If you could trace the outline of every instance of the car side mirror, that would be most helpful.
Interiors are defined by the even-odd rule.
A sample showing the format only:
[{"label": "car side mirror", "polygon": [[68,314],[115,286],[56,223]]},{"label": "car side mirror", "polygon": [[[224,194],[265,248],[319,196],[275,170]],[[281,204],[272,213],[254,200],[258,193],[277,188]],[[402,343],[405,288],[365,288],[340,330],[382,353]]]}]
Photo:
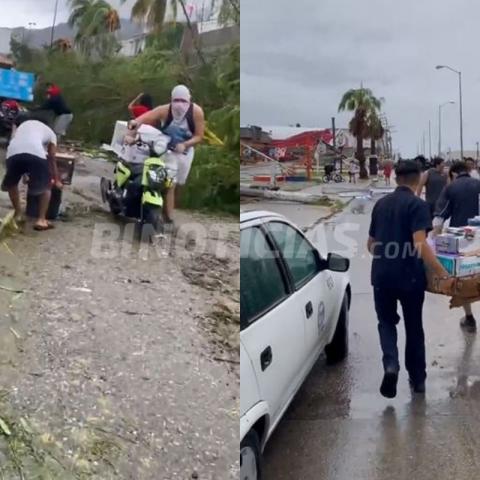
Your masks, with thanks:
[{"label": "car side mirror", "polygon": [[335,272],[347,272],[349,269],[350,263],[349,259],[337,254],[333,253],[329,253],[327,257],[326,264],[326,269]]}]

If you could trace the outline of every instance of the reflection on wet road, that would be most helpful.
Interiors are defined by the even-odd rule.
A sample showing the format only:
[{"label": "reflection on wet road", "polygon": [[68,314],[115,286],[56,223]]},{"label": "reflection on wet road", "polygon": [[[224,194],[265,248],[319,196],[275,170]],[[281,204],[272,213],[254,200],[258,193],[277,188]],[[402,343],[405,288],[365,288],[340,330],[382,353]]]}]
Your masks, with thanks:
[{"label": "reflection on wet road", "polygon": [[[382,375],[381,358],[370,281],[370,259],[365,247],[372,202],[364,214],[345,213],[309,235],[334,250],[352,257],[351,274],[353,297],[350,321],[350,356],[343,365],[327,368],[324,358],[320,358],[267,445],[265,452],[266,480],[298,479],[307,480],[467,480],[478,478],[480,471],[478,440],[480,428],[480,343],[474,335],[463,333],[457,324],[462,310],[449,310],[447,298],[428,294],[424,310],[428,368],[427,391],[425,398],[413,398],[408,387],[408,378],[403,365],[400,373],[398,395],[394,400],[383,399],[378,392]],[[400,352],[404,347],[403,323],[398,330]],[[480,316],[480,304],[473,308]]]}]

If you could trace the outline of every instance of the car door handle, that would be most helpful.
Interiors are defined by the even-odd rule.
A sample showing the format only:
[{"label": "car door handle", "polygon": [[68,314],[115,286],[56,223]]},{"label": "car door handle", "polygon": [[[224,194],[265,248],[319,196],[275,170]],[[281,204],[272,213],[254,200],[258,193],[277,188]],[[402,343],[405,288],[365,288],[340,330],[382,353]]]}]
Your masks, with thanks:
[{"label": "car door handle", "polygon": [[272,352],[272,350],[270,346],[269,346],[261,353],[260,357],[261,367],[262,371],[264,371],[269,367],[272,362],[273,357]]},{"label": "car door handle", "polygon": [[313,306],[311,301],[310,301],[306,304],[305,309],[305,310],[307,318],[310,318],[312,316],[313,312]]}]

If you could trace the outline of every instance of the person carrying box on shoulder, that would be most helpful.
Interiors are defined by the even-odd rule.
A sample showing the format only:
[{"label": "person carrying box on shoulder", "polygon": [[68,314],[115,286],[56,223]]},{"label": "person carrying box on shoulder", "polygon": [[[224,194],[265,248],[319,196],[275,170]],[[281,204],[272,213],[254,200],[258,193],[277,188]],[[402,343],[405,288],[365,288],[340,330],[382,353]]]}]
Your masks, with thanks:
[{"label": "person carrying box on shoulder", "polygon": [[[435,234],[441,234],[443,223],[450,218],[450,227],[463,227],[468,225],[468,220],[479,215],[480,187],[480,180],[471,177],[469,173],[469,166],[464,161],[459,161],[454,163],[450,169],[451,183],[444,188],[436,204],[433,223]],[[472,311],[471,304],[465,304],[463,307],[466,315],[461,319],[460,324],[462,328],[471,333],[476,332],[476,321]]]}]

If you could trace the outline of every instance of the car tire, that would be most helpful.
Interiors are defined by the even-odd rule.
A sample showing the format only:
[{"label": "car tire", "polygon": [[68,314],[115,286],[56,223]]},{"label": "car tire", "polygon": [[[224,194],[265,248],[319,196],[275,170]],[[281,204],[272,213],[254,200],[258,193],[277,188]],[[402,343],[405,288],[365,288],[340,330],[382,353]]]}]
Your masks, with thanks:
[{"label": "car tire", "polygon": [[349,337],[348,333],[349,327],[349,304],[347,296],[345,294],[343,301],[334,335],[331,343],[326,346],[325,351],[328,365],[332,365],[338,363],[344,360],[348,355]]},{"label": "car tire", "polygon": [[260,441],[256,432],[252,430],[243,439],[240,446],[240,480],[262,480],[262,469],[261,458]]}]

